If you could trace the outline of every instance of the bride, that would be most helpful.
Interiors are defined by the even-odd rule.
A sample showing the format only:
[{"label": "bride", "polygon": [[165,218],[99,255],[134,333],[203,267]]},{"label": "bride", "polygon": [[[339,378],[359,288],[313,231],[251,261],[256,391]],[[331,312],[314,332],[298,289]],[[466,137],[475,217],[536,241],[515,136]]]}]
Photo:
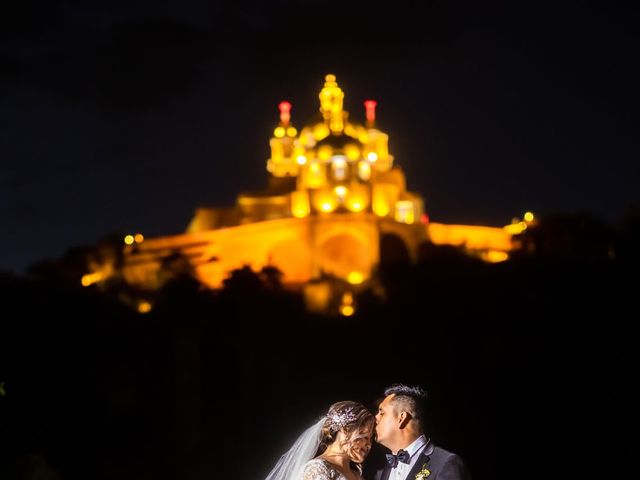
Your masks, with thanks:
[{"label": "bride", "polygon": [[374,416],[362,404],[352,401],[341,401],[333,404],[325,415],[300,435],[292,447],[282,456],[265,480],[362,480],[362,464],[370,452],[375,420]]}]

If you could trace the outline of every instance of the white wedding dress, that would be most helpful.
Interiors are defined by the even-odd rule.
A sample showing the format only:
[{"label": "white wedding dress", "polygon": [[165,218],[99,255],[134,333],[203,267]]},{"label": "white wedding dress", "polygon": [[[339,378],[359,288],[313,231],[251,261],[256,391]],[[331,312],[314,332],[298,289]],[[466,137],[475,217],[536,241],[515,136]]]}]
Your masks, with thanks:
[{"label": "white wedding dress", "polygon": [[347,480],[345,476],[334,466],[329,462],[323,459],[316,458],[309,461],[305,464],[302,480]]}]

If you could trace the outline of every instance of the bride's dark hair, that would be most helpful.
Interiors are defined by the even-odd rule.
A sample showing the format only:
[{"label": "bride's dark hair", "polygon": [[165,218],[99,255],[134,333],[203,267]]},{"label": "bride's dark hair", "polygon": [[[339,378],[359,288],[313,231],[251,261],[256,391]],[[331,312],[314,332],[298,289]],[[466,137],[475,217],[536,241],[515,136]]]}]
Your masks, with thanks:
[{"label": "bride's dark hair", "polygon": [[342,430],[346,436],[345,443],[348,443],[356,438],[355,436],[363,428],[371,428],[375,420],[373,414],[363,405],[358,402],[352,401],[340,401],[331,405],[326,415],[326,419],[322,429],[322,436],[318,450],[318,455],[325,451],[328,446],[336,440],[338,432]]}]

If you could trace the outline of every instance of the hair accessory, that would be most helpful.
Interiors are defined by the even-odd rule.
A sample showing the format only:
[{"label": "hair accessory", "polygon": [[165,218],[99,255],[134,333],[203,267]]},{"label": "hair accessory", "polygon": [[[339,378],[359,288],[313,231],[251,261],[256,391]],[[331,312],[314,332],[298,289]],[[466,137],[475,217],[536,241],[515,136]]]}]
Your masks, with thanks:
[{"label": "hair accessory", "polygon": [[357,419],[357,415],[354,411],[354,407],[350,407],[341,412],[334,412],[327,415],[327,416],[330,421],[330,430],[335,431],[343,428],[347,425],[353,422]]}]

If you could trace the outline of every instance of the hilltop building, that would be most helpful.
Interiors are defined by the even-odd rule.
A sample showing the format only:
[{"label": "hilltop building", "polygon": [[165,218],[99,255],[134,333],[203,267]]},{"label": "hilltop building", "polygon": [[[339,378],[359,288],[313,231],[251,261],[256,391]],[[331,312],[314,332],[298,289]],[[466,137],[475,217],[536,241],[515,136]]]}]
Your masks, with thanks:
[{"label": "hilltop building", "polygon": [[[327,75],[319,94],[320,114],[317,121],[298,130],[291,121],[291,105],[287,102],[279,103],[280,117],[270,140],[270,156],[267,160],[268,186],[264,191],[240,194],[233,208],[198,208],[183,234],[127,242],[121,274],[128,283],[153,289],[161,285],[160,271],[164,261],[174,255],[186,259],[201,282],[212,288],[220,288],[231,271],[248,266],[256,272],[267,266],[281,270],[283,283],[288,287],[308,288],[310,305],[322,310],[327,301],[313,299],[319,280],[326,278],[338,279],[356,287],[370,278],[379,264],[401,257],[416,261],[420,245],[428,241],[440,245],[458,245],[488,261],[506,260],[511,247],[511,232],[508,228],[435,224],[429,222],[422,195],[407,190],[405,175],[396,164],[388,146],[390,137],[376,126],[376,101],[365,101],[365,124],[353,122],[343,107],[344,94],[333,75]],[[319,296],[331,295],[330,289]]]}]

